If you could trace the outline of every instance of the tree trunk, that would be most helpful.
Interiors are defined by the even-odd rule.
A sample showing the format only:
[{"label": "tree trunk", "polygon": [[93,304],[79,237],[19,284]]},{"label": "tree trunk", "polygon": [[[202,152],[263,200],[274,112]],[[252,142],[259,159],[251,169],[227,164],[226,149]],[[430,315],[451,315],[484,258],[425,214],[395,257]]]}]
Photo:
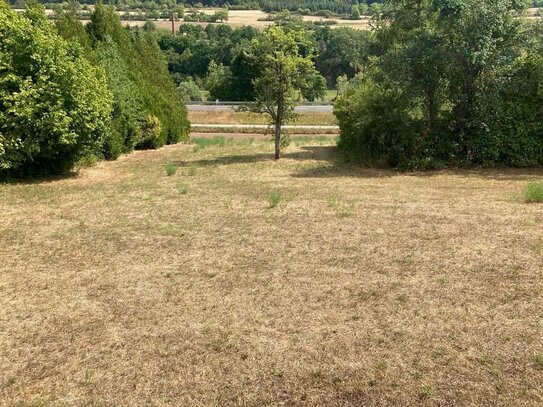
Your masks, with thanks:
[{"label": "tree trunk", "polygon": [[278,103],[277,112],[277,114],[275,118],[275,157],[273,157],[277,160],[280,159],[281,136],[281,132],[283,117],[283,106],[283,102],[281,98]]},{"label": "tree trunk", "polygon": [[281,134],[281,124],[280,122],[276,122],[275,127],[275,157],[274,157],[276,160],[280,158],[280,154]]}]

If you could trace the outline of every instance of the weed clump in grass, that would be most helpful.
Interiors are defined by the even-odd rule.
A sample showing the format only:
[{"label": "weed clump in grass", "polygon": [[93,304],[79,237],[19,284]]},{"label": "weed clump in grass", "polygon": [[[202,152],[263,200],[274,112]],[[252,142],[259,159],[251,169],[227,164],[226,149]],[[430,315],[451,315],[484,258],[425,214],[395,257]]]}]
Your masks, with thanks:
[{"label": "weed clump in grass", "polygon": [[535,354],[533,357],[533,362],[535,366],[539,368],[543,368],[543,354]]},{"label": "weed clump in grass", "polygon": [[331,208],[335,208],[336,211],[339,217],[349,217],[353,215],[355,208],[355,204],[351,202],[347,202],[343,201],[334,195],[329,195],[327,198],[327,205]]},{"label": "weed clump in grass", "polygon": [[188,175],[191,176],[195,176],[197,173],[197,167],[193,165],[189,167],[188,171]]},{"label": "weed clump in grass", "polygon": [[527,184],[523,191],[524,201],[528,203],[539,203],[543,202],[543,182],[534,182],[532,181]]},{"label": "weed clump in grass", "polygon": [[337,210],[340,217],[349,217],[353,215],[354,213],[354,204],[352,203],[343,203],[342,205],[338,206]]},{"label": "weed clump in grass", "polygon": [[182,183],[181,183],[179,184],[178,185],[178,189],[179,193],[183,195],[188,193],[188,188],[186,184]]},{"label": "weed clump in grass", "polygon": [[419,395],[420,399],[426,399],[430,397],[432,395],[433,391],[430,385],[422,385],[421,388]]},{"label": "weed clump in grass", "polygon": [[177,171],[177,167],[173,164],[172,163],[168,163],[165,167],[165,168],[167,175],[167,176],[171,176],[175,175]]},{"label": "weed clump in grass", "polygon": [[280,192],[276,191],[271,191],[268,195],[268,200],[269,206],[270,208],[274,208],[281,202],[282,198],[282,196]]},{"label": "weed clump in grass", "polygon": [[335,195],[331,195],[327,197],[327,202],[328,206],[333,208],[337,206],[338,204],[338,199]]}]

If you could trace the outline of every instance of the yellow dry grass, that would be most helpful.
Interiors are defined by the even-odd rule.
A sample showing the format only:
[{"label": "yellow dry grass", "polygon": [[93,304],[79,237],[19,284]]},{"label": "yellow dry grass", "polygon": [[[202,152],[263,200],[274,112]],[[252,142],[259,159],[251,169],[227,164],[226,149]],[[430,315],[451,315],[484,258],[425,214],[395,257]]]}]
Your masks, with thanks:
[{"label": "yellow dry grass", "polygon": [[[268,115],[249,112],[223,111],[189,111],[189,119],[192,123],[207,124],[269,124],[270,120]],[[297,120],[291,124],[304,125],[336,125],[337,122],[332,112],[306,112],[298,114]]]},{"label": "yellow dry grass", "polygon": [[[238,28],[244,26],[251,26],[262,30],[272,24],[272,21],[265,21],[269,14],[258,10],[229,10],[229,20],[225,24]],[[332,20],[336,22],[331,28],[345,27],[349,27],[357,29],[370,29],[370,22],[369,18],[365,18],[358,20],[342,20],[338,18],[325,18],[310,16],[303,16],[303,21],[328,21]],[[171,29],[171,21],[161,19],[153,21],[158,28]],[[123,25],[136,26],[143,26],[146,21],[122,21]],[[180,21],[176,23],[176,27],[183,24],[194,24],[206,27],[209,23],[200,23]],[[199,10],[212,15],[217,9],[209,8]]]},{"label": "yellow dry grass", "polygon": [[[466,170],[413,174],[350,167],[342,163],[330,140],[297,139],[278,163],[271,160],[270,142],[242,140],[206,146],[178,145],[155,151],[142,151],[83,170],[76,176],[39,182],[0,184],[0,406],[452,406],[540,406],[543,402],[543,206],[523,203],[514,198],[530,178],[542,178],[543,170]],[[180,167],[176,175],[168,177],[163,166],[173,161]],[[277,207],[270,208],[269,196],[281,196]]]}]

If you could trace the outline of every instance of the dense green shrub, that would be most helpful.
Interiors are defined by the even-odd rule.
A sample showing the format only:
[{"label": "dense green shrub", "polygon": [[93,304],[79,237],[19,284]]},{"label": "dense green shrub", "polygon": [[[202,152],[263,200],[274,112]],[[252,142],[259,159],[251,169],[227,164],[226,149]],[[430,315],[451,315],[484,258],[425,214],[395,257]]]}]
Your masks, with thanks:
[{"label": "dense green shrub", "polygon": [[[166,61],[157,43],[154,30],[138,29],[129,30],[123,27],[113,8],[98,4],[92,14],[89,23],[84,29],[74,15],[64,14],[57,21],[57,28],[63,36],[78,34],[73,37],[92,51],[88,53],[95,62],[104,67],[106,72],[108,85],[114,96],[112,128],[109,136],[105,141],[103,151],[104,158],[114,159],[120,154],[130,151],[134,148],[158,148],[167,143],[175,143],[188,138],[188,126],[187,113],[182,98],[168,72]],[[160,130],[159,135],[149,128]],[[150,126],[149,117],[153,123],[158,124]]]},{"label": "dense green shrub", "polygon": [[367,68],[338,100],[335,109],[341,129],[340,147],[349,155],[361,161],[391,165],[407,169],[426,169],[459,164],[527,166],[543,164],[543,62],[539,40],[542,28],[514,17],[513,11],[521,11],[524,3],[514,0],[466,0],[422,3],[410,0],[406,2],[391,2],[384,16],[389,22],[376,31],[374,48],[378,52]]},{"label": "dense green shrub", "polygon": [[144,118],[142,125],[142,135],[140,145],[143,148],[156,148],[163,144],[163,140],[161,138],[161,124],[159,118],[155,116],[150,115]]},{"label": "dense green shrub", "polygon": [[16,14],[5,2],[0,2],[0,172],[59,172],[70,168],[75,161],[98,150],[110,131],[111,95],[106,84],[103,69],[93,66],[82,54],[82,48],[77,44],[70,44],[56,34],[54,28],[45,18],[41,6],[35,6],[22,14]]},{"label": "dense green shrub", "polygon": [[110,159],[116,159],[120,154],[132,151],[137,144],[141,141],[142,136],[141,121],[144,110],[142,97],[136,85],[128,78],[126,65],[120,56],[116,46],[113,42],[107,41],[98,45],[96,50],[100,63],[104,68],[107,74],[107,79],[108,85],[113,94],[113,104],[112,127],[110,135],[105,141],[103,151],[105,158]]},{"label": "dense green shrub", "polygon": [[130,71],[134,76],[134,81],[142,92],[145,108],[149,114],[156,116],[160,120],[161,130],[160,137],[157,141],[155,148],[167,144],[176,143],[188,139],[189,127],[186,108],[180,95],[168,71],[165,59],[157,43],[153,32],[145,32],[141,30],[135,30],[130,32],[136,54],[136,58],[129,60]]}]

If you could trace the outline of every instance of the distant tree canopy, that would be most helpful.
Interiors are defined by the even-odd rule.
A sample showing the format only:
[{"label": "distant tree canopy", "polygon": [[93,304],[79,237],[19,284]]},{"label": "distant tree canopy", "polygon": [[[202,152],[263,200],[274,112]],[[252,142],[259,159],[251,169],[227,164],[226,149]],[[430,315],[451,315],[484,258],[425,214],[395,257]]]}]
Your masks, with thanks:
[{"label": "distant tree canopy", "polygon": [[[166,32],[160,32],[158,41],[167,58],[170,71],[179,85],[188,80],[209,91],[209,99],[214,100],[250,101],[256,98],[252,82],[259,74],[259,67],[248,57],[252,52],[252,40],[262,38],[262,33],[251,27],[234,28],[223,25],[209,25],[205,28],[192,25],[182,25],[175,37]],[[369,56],[372,40],[371,32],[346,28],[332,29],[328,27],[314,27],[299,21],[279,22],[278,24],[294,28],[303,28],[312,35],[315,49],[315,63],[320,74],[326,78],[329,87],[334,87],[338,76],[345,75],[350,79],[363,68]]]},{"label": "distant tree canopy", "polygon": [[335,110],[341,129],[340,147],[353,158],[369,163],[391,165],[412,169],[422,169],[461,164],[528,166],[543,164],[543,61],[542,24],[513,17],[524,9],[525,2],[516,0],[462,0],[426,1],[409,0],[391,2],[380,27],[376,32],[374,47],[375,55],[362,74],[358,75],[336,103]]},{"label": "distant tree canopy", "polygon": [[247,59],[247,53],[251,45],[251,39],[258,38],[261,34],[257,29],[250,27],[245,27],[234,29],[225,25],[203,27],[191,25],[182,25],[179,30],[179,34],[174,37],[166,32],[160,33],[159,43],[167,58],[170,71],[178,83],[190,80],[209,90],[211,99],[232,100],[250,100],[254,98],[251,79],[255,77],[254,68]]}]

